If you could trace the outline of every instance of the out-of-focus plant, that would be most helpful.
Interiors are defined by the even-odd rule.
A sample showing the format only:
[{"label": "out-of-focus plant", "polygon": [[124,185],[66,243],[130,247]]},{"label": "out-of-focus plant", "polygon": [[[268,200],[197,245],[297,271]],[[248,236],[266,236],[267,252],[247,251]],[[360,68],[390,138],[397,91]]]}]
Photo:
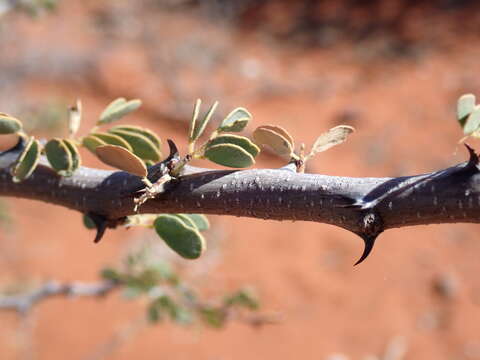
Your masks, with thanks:
[{"label": "out-of-focus plant", "polygon": [[36,17],[43,13],[48,12],[55,10],[59,0],[0,0],[0,16],[5,13],[12,10],[16,10],[27,13],[28,15]]}]

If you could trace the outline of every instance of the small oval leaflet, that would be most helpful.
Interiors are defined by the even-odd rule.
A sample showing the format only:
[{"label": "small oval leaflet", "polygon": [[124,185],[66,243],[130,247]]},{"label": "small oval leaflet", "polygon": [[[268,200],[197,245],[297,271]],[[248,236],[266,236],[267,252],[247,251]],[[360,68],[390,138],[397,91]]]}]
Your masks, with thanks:
[{"label": "small oval leaflet", "polygon": [[203,118],[199,121],[195,121],[191,134],[190,142],[197,140],[202,134],[204,132],[205,128],[210,120],[218,105],[218,101],[216,101],[209,109]]},{"label": "small oval leaflet", "polygon": [[172,215],[176,216],[180,219],[185,223],[185,225],[192,227],[200,231],[203,231],[208,229],[210,225],[210,224],[206,216],[202,214],[174,214]]},{"label": "small oval leaflet", "polygon": [[198,230],[198,229],[195,223],[192,219],[187,216],[187,214],[171,214],[177,217],[187,226],[194,228]]},{"label": "small oval leaflet", "polygon": [[465,135],[469,135],[473,133],[478,130],[479,130],[480,126],[480,105],[476,105],[473,110],[467,118],[465,122],[465,125],[463,129]]},{"label": "small oval leaflet", "polygon": [[263,125],[258,128],[263,128],[271,130],[283,136],[290,144],[293,150],[294,146],[294,140],[293,138],[287,130],[279,126],[273,125]]},{"label": "small oval leaflet", "polygon": [[161,156],[159,151],[152,141],[145,136],[137,133],[123,130],[114,130],[110,129],[109,132],[119,136],[129,143],[133,150],[133,153],[139,157],[144,160],[151,160],[156,162],[160,160],[160,156]]},{"label": "small oval leaflet", "polygon": [[205,215],[201,214],[181,214],[179,215],[184,215],[188,217],[192,220],[196,227],[199,231],[203,231],[209,229],[210,225],[208,218]]},{"label": "small oval leaflet", "polygon": [[474,95],[472,94],[464,94],[458,99],[457,106],[457,119],[462,127],[464,126],[467,118],[474,109],[475,107],[475,103],[476,99]]},{"label": "small oval leaflet", "polygon": [[152,142],[157,148],[159,151],[161,148],[161,141],[159,137],[152,131],[148,129],[137,126],[131,125],[119,125],[121,126],[116,126],[111,128],[110,130],[113,131],[118,130],[122,130],[137,133],[146,137],[150,140],[152,141]]},{"label": "small oval leaflet", "polygon": [[202,99],[197,99],[194,105],[192,116],[192,118],[190,122],[189,137],[189,141],[190,143],[195,140],[194,137],[194,132],[198,118],[202,101],[200,100]]},{"label": "small oval leaflet", "polygon": [[238,132],[243,130],[252,118],[251,114],[244,108],[235,108],[232,112],[228,114],[222,122],[217,131],[224,132],[230,131],[233,132]]},{"label": "small oval leaflet", "polygon": [[78,98],[75,105],[71,106],[69,109],[69,133],[70,137],[73,137],[78,131],[81,124],[82,110],[82,104],[80,100]]},{"label": "small oval leaflet", "polygon": [[133,150],[129,143],[121,137],[117,135],[110,133],[91,133],[90,136],[93,136],[98,139],[103,140],[104,144],[121,146],[128,150],[132,152]]},{"label": "small oval leaflet", "polygon": [[72,170],[73,162],[71,154],[67,146],[63,140],[58,138],[50,139],[45,146],[45,150],[47,158],[50,164],[54,170],[58,173],[63,176],[68,176]]},{"label": "small oval leaflet", "polygon": [[255,161],[252,155],[241,147],[237,145],[231,144],[220,144],[208,147],[205,152],[205,157],[211,161],[218,164],[234,168],[245,168],[253,165]]},{"label": "small oval leaflet", "polygon": [[206,245],[205,240],[198,230],[190,226],[188,226],[178,216],[167,214],[163,214],[158,216],[154,223],[154,227],[157,233],[166,243],[170,248],[181,256],[188,259],[195,259],[201,256],[206,249]]},{"label": "small oval leaflet", "polygon": [[259,147],[252,142],[247,137],[236,135],[227,134],[223,135],[219,135],[208,142],[207,147],[208,147],[220,144],[232,144],[237,145],[241,147],[252,155],[252,157],[256,157],[260,151]]},{"label": "small oval leaflet", "polygon": [[120,146],[114,145],[103,145],[97,147],[95,151],[99,159],[106,164],[119,169],[141,177],[147,177],[147,169],[143,161],[135,155],[124,148]]},{"label": "small oval leaflet", "polygon": [[40,156],[40,145],[38,141],[31,137],[25,147],[22,153],[16,162],[12,170],[13,181],[17,183],[22,181],[28,178],[33,172],[38,164]]},{"label": "small oval leaflet", "polygon": [[307,157],[307,159],[311,157],[320,152],[322,152],[328,149],[345,141],[348,135],[354,131],[353,127],[345,125],[340,125],[331,129],[327,132],[320,135],[315,142],[310,153]]},{"label": "small oval leaflet", "polygon": [[122,106],[127,101],[125,98],[121,97],[114,100],[110,103],[107,106],[103,111],[100,116],[99,121],[96,123],[99,124],[102,119],[104,119],[108,117],[108,115],[112,112],[118,107]]},{"label": "small oval leaflet", "polygon": [[95,154],[95,149],[99,146],[106,145],[106,143],[102,140],[95,136],[91,135],[88,136],[83,138],[82,141],[82,145],[84,146],[93,153]]},{"label": "small oval leaflet", "polygon": [[16,133],[22,129],[22,124],[19,120],[8,115],[3,113],[0,113],[0,134],[12,134]]},{"label": "small oval leaflet", "polygon": [[289,140],[279,133],[269,128],[261,126],[256,129],[253,134],[253,138],[255,143],[259,145],[267,146],[273,150],[277,155],[284,157],[291,157],[293,153],[293,149],[292,145]]},{"label": "small oval leaflet", "polygon": [[96,229],[96,225],[94,221],[93,221],[91,217],[86,214],[83,214],[82,218],[84,226],[88,229],[90,230],[92,229]]},{"label": "small oval leaflet", "polygon": [[71,174],[80,167],[81,162],[81,158],[78,149],[76,145],[73,141],[68,139],[63,140],[69,151],[72,159],[72,166],[70,172]]},{"label": "small oval leaflet", "polygon": [[109,123],[119,119],[131,112],[132,112],[140,107],[142,103],[140,99],[136,99],[128,101],[124,98],[118,98],[110,103],[101,114],[97,124],[100,125]]}]

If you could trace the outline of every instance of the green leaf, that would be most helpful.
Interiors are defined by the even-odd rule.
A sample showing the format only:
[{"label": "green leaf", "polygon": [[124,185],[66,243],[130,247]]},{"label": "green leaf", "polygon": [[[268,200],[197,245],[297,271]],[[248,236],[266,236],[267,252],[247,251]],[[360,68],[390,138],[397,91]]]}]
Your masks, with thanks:
[{"label": "green leaf", "polygon": [[206,126],[210,120],[218,105],[218,101],[216,101],[209,109],[201,121],[196,121],[190,138],[190,142],[197,140],[202,134],[204,131]]},{"label": "green leaf", "polygon": [[160,280],[160,274],[155,270],[150,268],[146,268],[139,273],[135,275],[131,275],[127,281],[129,286],[138,288],[145,292],[149,291],[154,287],[155,287]]},{"label": "green leaf", "polygon": [[258,300],[254,294],[250,291],[246,289],[242,289],[224,299],[224,304],[227,306],[240,306],[252,310],[256,310],[259,308],[259,304]]},{"label": "green leaf", "polygon": [[273,131],[284,137],[290,144],[293,150],[294,146],[294,140],[290,133],[285,129],[279,126],[275,125],[262,125],[260,128],[268,129]]},{"label": "green leaf", "polygon": [[114,100],[110,103],[107,106],[103,111],[100,116],[99,121],[100,121],[105,118],[106,118],[118,108],[119,108],[127,102],[127,100],[125,98],[121,97]]},{"label": "green leaf", "polygon": [[84,226],[88,229],[96,229],[96,225],[94,221],[86,214],[83,214],[83,218],[82,216]]},{"label": "green leaf", "polygon": [[231,144],[219,144],[207,148],[204,155],[207,158],[211,161],[218,164],[234,168],[245,168],[253,165],[255,161],[252,155],[241,147],[237,145]]},{"label": "green leaf", "polygon": [[227,134],[225,135],[220,135],[214,138],[207,143],[207,147],[214,146],[220,144],[231,144],[238,145],[249,153],[255,158],[260,151],[259,147],[252,142],[247,138],[243,136]]},{"label": "green leaf", "polygon": [[154,301],[148,306],[147,311],[147,317],[150,323],[154,324],[159,322],[161,319],[160,307],[158,303]]},{"label": "green leaf", "polygon": [[203,231],[209,229],[210,225],[208,218],[205,215],[201,214],[182,214],[190,218],[194,223],[196,227],[199,231]]},{"label": "green leaf", "polygon": [[354,131],[354,127],[344,125],[340,125],[331,129],[327,132],[322,134],[318,137],[313,145],[310,153],[307,158],[311,157],[320,152],[325,151],[334,146],[340,144],[346,140],[349,134],[350,134]]},{"label": "green leaf", "polygon": [[110,133],[91,133],[90,136],[93,136],[103,141],[105,146],[107,144],[120,146],[132,152],[133,150],[129,143],[121,137],[117,135]]},{"label": "green leaf", "polygon": [[107,144],[102,140],[95,136],[91,135],[88,136],[83,138],[82,141],[82,145],[84,146],[90,151],[95,154],[95,150],[98,146],[102,146]]},{"label": "green leaf", "polygon": [[194,141],[194,133],[199,114],[200,108],[202,103],[200,99],[197,99],[194,105],[193,111],[192,118],[190,122],[189,137],[189,141],[190,143]]},{"label": "green leaf", "polygon": [[0,134],[12,134],[16,133],[22,129],[22,124],[19,120],[8,115],[3,113],[0,113]]},{"label": "green leaf", "polygon": [[72,163],[71,174],[80,167],[81,163],[81,159],[80,154],[76,145],[73,141],[68,139],[63,140],[69,151],[72,159]]},{"label": "green leaf", "polygon": [[126,149],[120,146],[114,145],[104,145],[96,147],[95,153],[100,160],[106,164],[119,169],[141,177],[146,177],[148,173],[146,166],[142,160],[138,157]]},{"label": "green leaf", "polygon": [[151,302],[147,310],[147,315],[150,322],[155,323],[162,319],[162,313],[167,313],[172,321],[179,323],[189,323],[191,319],[191,314],[183,308],[176,303],[170,296],[162,295],[157,298]]},{"label": "green leaf", "polygon": [[156,301],[162,309],[166,311],[169,315],[171,319],[175,321],[177,319],[178,307],[178,306],[169,296],[163,295],[156,299]]},{"label": "green leaf", "polygon": [[215,328],[220,328],[224,326],[227,318],[227,314],[226,313],[223,309],[206,306],[199,310],[199,313],[203,321],[208,325]]},{"label": "green leaf", "polygon": [[155,230],[160,237],[166,242],[169,247],[181,256],[188,259],[195,259],[202,255],[206,248],[206,244],[202,235],[194,228],[185,224],[181,219],[176,216],[168,214],[163,214],[158,216],[154,223]]},{"label": "green leaf", "polygon": [[469,135],[478,130],[479,130],[480,126],[480,106],[478,105],[477,105],[469,116],[467,117],[464,128],[464,133],[465,135]]},{"label": "green leaf", "polygon": [[195,222],[191,219],[185,214],[171,214],[179,218],[185,225],[195,229],[197,229]]},{"label": "green leaf", "polygon": [[142,103],[140,99],[136,99],[128,101],[124,98],[118,98],[109,104],[106,108],[102,113],[96,125],[100,125],[109,123],[119,119],[131,112],[132,112],[140,107]]},{"label": "green leaf", "polygon": [[163,281],[168,282],[171,284],[178,284],[178,278],[177,276],[172,269],[172,268],[169,263],[167,263],[163,261],[157,261],[149,265],[149,269],[151,269],[155,271],[158,275],[160,281]]},{"label": "green leaf", "polygon": [[281,134],[270,128],[264,126],[260,126],[253,132],[253,136],[254,142],[258,145],[268,146],[275,153],[280,156],[288,158],[292,156],[293,152],[293,148],[291,142]]},{"label": "green leaf", "polygon": [[159,151],[153,142],[145,136],[137,133],[123,130],[114,130],[110,129],[109,132],[110,132],[121,137],[129,143],[133,150],[133,153],[139,157],[144,160],[151,160],[157,162],[159,161],[161,156]]},{"label": "green leaf", "polygon": [[464,94],[458,99],[457,106],[457,119],[462,127],[464,127],[468,116],[474,110],[476,98],[473,94]]},{"label": "green leaf", "polygon": [[28,178],[33,172],[38,164],[40,156],[40,145],[38,141],[31,137],[25,147],[22,153],[17,160],[12,170],[13,179],[12,180],[17,183],[22,181]]},{"label": "green leaf", "polygon": [[200,231],[203,231],[208,229],[210,225],[208,220],[206,216],[201,214],[171,214],[175,216],[176,216],[181,220],[183,221],[186,226],[189,226],[196,229]]},{"label": "green leaf", "polygon": [[103,268],[105,269],[102,269],[100,276],[101,274],[102,279],[107,280],[113,281],[117,282],[122,280],[122,275],[116,270],[112,268]]},{"label": "green leaf", "polygon": [[182,325],[187,324],[191,324],[192,322],[192,316],[191,312],[184,307],[180,306],[177,306],[174,313],[173,314],[172,320],[177,323]]},{"label": "green leaf", "polygon": [[157,148],[159,151],[161,148],[161,141],[159,137],[152,131],[148,129],[137,126],[129,125],[120,125],[118,126],[113,127],[109,130],[115,131],[116,130],[122,130],[130,132],[137,133],[146,137],[150,140],[152,141],[152,142]]},{"label": "green leaf", "polygon": [[242,131],[251,119],[252,117],[250,113],[246,109],[242,108],[236,108],[229,114],[225,118],[218,129],[219,132],[226,132],[228,131],[233,132],[237,132]]},{"label": "green leaf", "polygon": [[68,175],[71,171],[73,166],[73,162],[72,157],[68,148],[64,141],[62,139],[54,138],[47,142],[45,146],[45,150],[47,158],[50,164],[54,170],[58,173],[63,176]]}]

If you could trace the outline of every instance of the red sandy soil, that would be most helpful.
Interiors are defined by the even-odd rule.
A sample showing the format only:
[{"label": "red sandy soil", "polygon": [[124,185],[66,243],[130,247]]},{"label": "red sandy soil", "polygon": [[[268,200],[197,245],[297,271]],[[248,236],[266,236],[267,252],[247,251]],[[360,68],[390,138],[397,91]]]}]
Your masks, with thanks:
[{"label": "red sandy soil", "polygon": [[[9,97],[36,100],[60,97],[70,102],[78,96],[83,100],[86,116],[85,131],[106,103],[120,95],[145,99],[143,110],[129,121],[156,130],[165,139],[172,136],[185,150],[186,124],[178,120],[190,112],[173,100],[175,93],[167,86],[169,69],[158,70],[151,60],[152,51],[163,46],[168,51],[193,38],[226,58],[206,71],[199,56],[185,61],[174,79],[189,107],[197,96],[223,101],[219,112],[227,113],[231,106],[246,106],[254,116],[254,124],[275,123],[289,129],[296,140],[310,145],[318,134],[346,120],[358,130],[347,143],[318,156],[309,167],[308,172],[350,176],[398,176],[432,171],[466,160],[466,152],[455,144],[462,135],[454,116],[456,98],[467,91],[480,95],[479,39],[473,36],[445,49],[430,49],[416,59],[359,59],[352,47],[341,43],[333,48],[301,50],[271,43],[254,34],[243,35],[206,21],[174,14],[149,16],[144,20],[152,29],[169,33],[149,47],[127,31],[115,35],[110,45],[99,40],[90,22],[91,14],[100,4],[65,1],[57,13],[35,20],[14,13],[6,20],[12,28],[10,59],[32,58],[33,65],[47,70],[28,73]],[[341,229],[319,223],[270,221],[213,216],[212,253],[194,264],[179,260],[180,267],[189,270],[197,288],[212,298],[247,284],[255,288],[261,298],[263,311],[280,313],[281,323],[257,328],[233,321],[222,330],[212,330],[201,326],[181,327],[167,323],[146,327],[117,347],[107,358],[116,360],[137,359],[280,359],[343,359],[338,353],[349,359],[401,359],[382,355],[394,339],[404,339],[407,359],[480,359],[480,246],[478,225],[436,225],[390,230],[381,236],[372,255],[359,267],[352,266],[364,247],[360,239]],[[66,281],[95,281],[100,267],[117,263],[133,241],[148,234],[139,229],[110,231],[99,245],[92,244],[92,233],[83,228],[78,213],[43,203],[8,198],[14,228],[0,235],[0,284],[55,279]],[[143,314],[145,307],[142,302],[126,302],[116,293],[104,299],[52,299],[39,304],[25,321],[13,313],[0,313],[0,359],[86,359],[117,332]],[[91,57],[93,65],[81,73],[55,73],[51,68],[68,60],[57,60],[61,50],[73,58]],[[263,154],[257,165],[261,167],[277,166],[281,163]],[[434,289],[438,281],[452,284],[448,297]],[[16,108],[4,98],[2,111],[13,112]],[[252,76],[241,72],[241,66],[254,69]],[[89,156],[85,162],[91,166],[102,166]]]}]

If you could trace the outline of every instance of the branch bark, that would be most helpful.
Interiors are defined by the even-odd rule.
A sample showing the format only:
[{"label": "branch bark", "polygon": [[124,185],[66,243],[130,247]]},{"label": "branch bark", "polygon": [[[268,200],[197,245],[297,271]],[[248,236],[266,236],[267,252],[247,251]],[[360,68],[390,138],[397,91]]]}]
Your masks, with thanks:
[{"label": "branch bark", "polygon": [[16,295],[0,296],[0,310],[12,310],[22,314],[28,313],[31,308],[38,303],[49,298],[58,296],[71,297],[102,297],[118,287],[119,283],[106,280],[95,283],[60,283],[56,281],[51,281],[46,283],[40,287],[29,293]]},{"label": "branch bark", "polygon": [[[467,146],[470,156],[469,161],[438,171],[426,174],[394,178],[357,178],[295,173],[295,168],[290,166],[280,169],[222,170],[199,169],[187,166],[183,174],[176,180],[167,183],[166,191],[142,205],[139,213],[198,213],[241,216],[266,219],[314,221],[338,226],[359,235],[365,241],[365,250],[359,263],[369,254],[378,235],[389,228],[440,223],[480,222],[480,171],[478,165],[478,157],[472,149]],[[28,179],[20,183],[13,183],[9,170],[21,150],[21,145],[0,155],[0,196],[12,196],[44,201],[94,215],[103,220],[104,226],[114,227],[127,216],[134,214],[134,199],[145,186],[138,177],[119,171],[108,171],[81,167],[72,177],[60,177],[43,162]],[[154,183],[158,178],[160,163],[149,169],[149,178]]]}]

